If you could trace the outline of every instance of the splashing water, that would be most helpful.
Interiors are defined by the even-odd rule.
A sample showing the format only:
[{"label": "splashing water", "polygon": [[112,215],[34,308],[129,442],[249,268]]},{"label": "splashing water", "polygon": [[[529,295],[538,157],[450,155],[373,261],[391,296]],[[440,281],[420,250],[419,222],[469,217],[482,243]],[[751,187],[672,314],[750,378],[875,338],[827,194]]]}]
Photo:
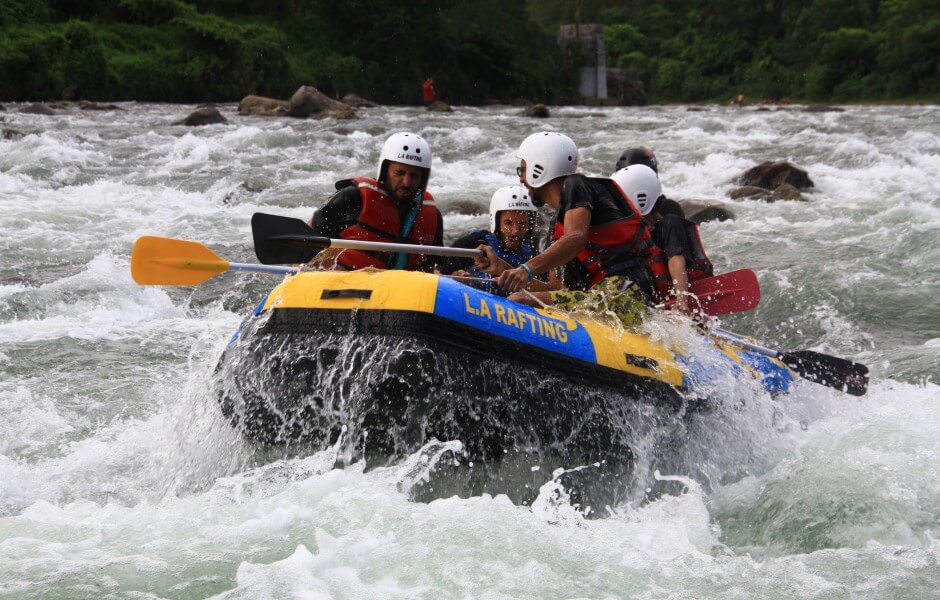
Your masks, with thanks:
[{"label": "splashing water", "polygon": [[[461,108],[446,116],[409,108],[370,108],[358,121],[309,121],[237,116],[230,124],[191,129],[169,124],[186,110],[177,106],[126,104],[124,110],[94,115],[48,117],[7,112],[4,123],[27,135],[0,141],[0,464],[0,598],[78,597],[263,598],[297,597],[928,597],[940,587],[940,439],[937,414],[940,336],[940,187],[940,111],[935,107],[848,107],[843,113],[756,112],[720,107],[690,113],[683,107],[555,109],[551,120],[534,123],[507,107]],[[533,504],[529,508],[485,487],[468,497],[424,493],[457,463],[465,468],[467,440],[445,439],[404,453],[392,465],[365,461],[341,427],[326,449],[260,447],[244,440],[221,412],[210,381],[232,330],[276,282],[267,276],[226,274],[196,288],[139,288],[129,278],[127,253],[137,236],[151,234],[198,240],[231,261],[253,262],[248,220],[255,210],[307,219],[331,192],[334,180],[373,172],[382,139],[395,130],[413,130],[429,141],[435,153],[430,188],[445,215],[446,240],[483,226],[491,191],[514,182],[515,148],[526,135],[542,128],[564,131],[579,144],[585,173],[608,176],[623,148],[646,144],[658,153],[664,190],[672,198],[724,198],[733,176],[763,160],[786,159],[808,170],[816,185],[805,203],[730,201],[736,220],[702,225],[702,238],[719,271],[754,268],[763,288],[762,306],[723,325],[781,350],[812,349],[867,363],[874,375],[868,395],[858,399],[803,381],[789,394],[769,399],[745,376],[713,379],[714,411],[666,414],[647,405],[625,408],[615,430],[628,433],[635,463],[607,517],[587,519],[568,479],[592,473],[593,460],[541,466],[525,456],[513,473]],[[701,341],[667,318],[644,325],[652,337],[694,347]],[[329,376],[338,390],[372,376],[345,363]]]}]

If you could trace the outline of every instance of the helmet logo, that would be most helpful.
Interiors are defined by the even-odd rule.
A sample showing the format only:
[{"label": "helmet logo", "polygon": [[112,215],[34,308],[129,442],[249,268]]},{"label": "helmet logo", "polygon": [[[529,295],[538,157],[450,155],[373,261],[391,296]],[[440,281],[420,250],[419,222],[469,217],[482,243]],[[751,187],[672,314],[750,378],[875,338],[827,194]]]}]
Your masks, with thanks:
[{"label": "helmet logo", "polygon": [[416,162],[423,164],[423,159],[420,155],[421,150],[419,146],[413,150],[414,154],[409,154],[409,145],[404,145],[401,152],[398,153],[397,158]]},{"label": "helmet logo", "polygon": [[423,158],[419,155],[413,154],[409,154],[405,152],[400,152],[397,156],[398,159],[402,159],[416,162],[423,163]]}]

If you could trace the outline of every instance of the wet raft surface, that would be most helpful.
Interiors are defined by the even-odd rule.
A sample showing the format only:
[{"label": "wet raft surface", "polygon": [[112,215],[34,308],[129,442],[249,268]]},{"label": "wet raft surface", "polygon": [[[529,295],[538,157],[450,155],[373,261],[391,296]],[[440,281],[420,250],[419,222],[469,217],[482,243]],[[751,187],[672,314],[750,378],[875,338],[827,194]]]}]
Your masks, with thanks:
[{"label": "wet raft surface", "polygon": [[320,450],[341,441],[341,462],[348,463],[364,458],[370,467],[387,464],[414,453],[430,440],[461,440],[465,453],[435,470],[433,478],[418,493],[426,497],[506,493],[516,502],[530,502],[557,468],[574,469],[561,478],[582,505],[600,506],[616,504],[625,494],[634,463],[632,439],[654,421],[676,418],[686,407],[678,391],[664,383],[558,358],[508,340],[492,340],[470,328],[443,322],[431,315],[398,311],[354,311],[319,309],[278,309],[251,320],[221,358],[214,384],[225,415],[250,439],[266,444],[306,443]]}]

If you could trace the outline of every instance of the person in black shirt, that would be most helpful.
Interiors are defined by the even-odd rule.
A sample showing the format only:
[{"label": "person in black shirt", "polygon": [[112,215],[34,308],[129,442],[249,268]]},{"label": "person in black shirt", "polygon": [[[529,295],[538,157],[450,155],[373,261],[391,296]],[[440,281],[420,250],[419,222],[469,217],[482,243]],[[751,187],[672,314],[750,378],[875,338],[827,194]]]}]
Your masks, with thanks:
[{"label": "person in black shirt", "polygon": [[668,269],[676,299],[675,308],[688,314],[694,311],[689,301],[689,282],[712,275],[712,266],[702,247],[696,226],[685,218],[680,205],[664,197],[657,174],[653,169],[642,164],[636,164],[620,169],[611,177],[634,202],[650,227],[653,241],[666,255]]},{"label": "person in black shirt", "polygon": [[[614,313],[627,327],[637,323],[645,309],[644,296],[650,296],[660,284],[656,275],[666,278],[665,264],[655,262],[658,253],[639,214],[609,178],[590,178],[577,174],[578,150],[571,138],[556,132],[540,132],[525,138],[517,154],[521,162],[517,172],[536,205],[547,204],[556,210],[551,233],[552,243],[543,253],[513,269],[484,246],[485,257],[477,260],[478,267],[498,276],[497,284],[511,291],[521,290],[536,291],[534,276],[562,267],[566,290],[534,294],[537,301],[555,304],[566,310],[582,309]],[[509,299],[533,303],[530,293],[526,295],[513,294]]]}]

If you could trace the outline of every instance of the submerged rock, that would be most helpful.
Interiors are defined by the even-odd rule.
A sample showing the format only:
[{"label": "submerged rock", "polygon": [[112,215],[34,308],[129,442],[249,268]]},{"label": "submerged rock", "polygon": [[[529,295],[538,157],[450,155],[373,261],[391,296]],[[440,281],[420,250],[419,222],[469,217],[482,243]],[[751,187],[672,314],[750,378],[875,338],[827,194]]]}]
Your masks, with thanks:
[{"label": "submerged rock", "polygon": [[785,161],[766,161],[745,172],[734,181],[742,186],[755,186],[769,190],[773,190],[785,183],[789,184],[801,190],[814,187],[814,184],[806,171]]},{"label": "submerged rock", "polygon": [[39,103],[34,103],[19,109],[19,113],[46,115],[54,115],[58,114],[57,112],[47,105]]},{"label": "submerged rock", "polygon": [[113,104],[106,104],[84,100],[80,100],[77,105],[80,110],[93,111],[123,110],[120,106]]},{"label": "submerged rock", "polygon": [[453,109],[446,103],[442,101],[438,100],[431,103],[427,108],[428,111],[435,112],[453,112]]},{"label": "submerged rock", "polygon": [[312,86],[301,86],[290,99],[288,109],[286,114],[293,117],[305,118],[326,116],[341,119],[355,118],[356,114],[349,105],[333,99]]},{"label": "submerged rock", "polygon": [[348,106],[356,108],[368,108],[381,106],[379,104],[361,97],[354,93],[348,93],[340,101]]},{"label": "submerged rock", "polygon": [[728,193],[729,198],[734,199],[769,196],[771,190],[755,186],[742,186],[744,187],[739,187],[732,190]]},{"label": "submerged rock", "polygon": [[720,201],[714,200],[682,199],[678,201],[682,208],[687,219],[697,224],[713,221],[723,221],[736,219],[735,215],[732,210]]},{"label": "submerged rock", "polygon": [[810,112],[814,113],[819,112],[844,112],[844,109],[838,107],[827,105],[808,105],[802,110],[805,112]]},{"label": "submerged rock", "polygon": [[188,126],[201,126],[228,122],[215,106],[203,106],[194,111],[176,124],[180,124]]},{"label": "submerged rock", "polygon": [[253,95],[248,95],[241,100],[238,107],[238,115],[247,115],[278,116],[286,114],[289,109],[289,102],[272,98]]},{"label": "submerged rock", "polygon": [[527,107],[522,113],[523,116],[537,118],[550,118],[550,113],[546,105],[539,103]]}]

